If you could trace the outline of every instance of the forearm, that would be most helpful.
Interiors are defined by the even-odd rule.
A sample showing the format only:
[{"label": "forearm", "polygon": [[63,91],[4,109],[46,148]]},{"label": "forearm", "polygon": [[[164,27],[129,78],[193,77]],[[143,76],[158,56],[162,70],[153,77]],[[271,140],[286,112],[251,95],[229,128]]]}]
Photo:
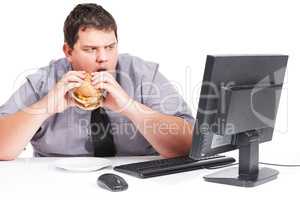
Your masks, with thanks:
[{"label": "forearm", "polygon": [[133,102],[124,113],[134,124],[136,127],[155,149],[157,151],[164,157],[171,157],[183,155],[187,154],[191,146],[192,140],[192,125],[185,120],[179,117],[167,115],[162,114],[144,105],[137,102]]},{"label": "forearm", "polygon": [[24,110],[19,111],[14,114],[11,114],[0,118],[0,160],[11,160],[17,157],[21,153],[24,148],[29,142],[41,125],[51,114],[47,110],[47,101],[45,98],[40,101],[28,107]]}]

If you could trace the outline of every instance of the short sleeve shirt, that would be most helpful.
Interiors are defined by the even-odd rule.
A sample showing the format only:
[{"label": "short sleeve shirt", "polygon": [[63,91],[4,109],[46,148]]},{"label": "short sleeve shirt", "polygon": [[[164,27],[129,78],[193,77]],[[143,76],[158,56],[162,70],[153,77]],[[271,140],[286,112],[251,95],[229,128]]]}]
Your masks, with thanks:
[{"label": "short sleeve shirt", "polygon": [[[156,111],[169,115],[180,117],[193,124],[194,120],[189,107],[182,97],[173,86],[159,71],[159,65],[128,54],[119,54],[116,72],[116,79],[120,85],[130,97]],[[60,113],[54,114],[42,123],[40,129],[36,132],[31,140],[35,156],[94,156],[90,126],[91,111],[82,110],[76,107],[71,107]],[[51,62],[48,66],[40,68],[37,72],[26,77],[26,81],[9,99],[5,104],[0,107],[0,116],[11,114],[31,105],[43,98],[54,86],[62,77],[67,72],[73,68],[66,58],[62,58]],[[106,109],[106,111],[110,119],[113,137],[118,156],[156,155],[157,153],[151,145],[143,136],[129,119],[119,113]]]}]

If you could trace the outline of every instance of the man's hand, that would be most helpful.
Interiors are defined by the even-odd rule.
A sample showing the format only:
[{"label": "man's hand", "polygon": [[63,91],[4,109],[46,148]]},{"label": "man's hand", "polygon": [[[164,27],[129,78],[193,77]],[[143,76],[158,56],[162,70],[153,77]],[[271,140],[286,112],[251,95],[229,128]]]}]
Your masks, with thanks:
[{"label": "man's hand", "polygon": [[58,113],[62,112],[69,107],[74,106],[75,106],[75,104],[69,94],[68,91],[80,86],[83,82],[85,75],[86,72],[82,71],[69,71],[62,77],[60,81],[58,81],[56,85],[51,89],[46,97],[47,99],[48,104],[47,109],[48,107],[48,112],[53,113]]},{"label": "man's hand", "polygon": [[127,110],[132,103],[134,101],[128,95],[122,88],[115,79],[109,72],[104,71],[100,72],[96,72],[92,73],[92,83],[96,89],[103,89],[107,91],[107,95],[103,103],[103,106],[108,108],[113,111],[121,113]]}]

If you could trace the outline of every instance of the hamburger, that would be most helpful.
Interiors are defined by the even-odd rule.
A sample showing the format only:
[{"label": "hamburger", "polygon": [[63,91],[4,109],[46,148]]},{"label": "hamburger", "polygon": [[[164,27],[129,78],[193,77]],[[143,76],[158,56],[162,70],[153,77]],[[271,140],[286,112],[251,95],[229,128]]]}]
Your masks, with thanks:
[{"label": "hamburger", "polygon": [[71,94],[72,98],[73,98],[76,105],[78,107],[85,110],[93,110],[101,106],[104,99],[104,95],[105,95],[103,90],[96,89],[91,83],[92,78],[90,74],[87,73],[84,80],[83,84],[79,87],[74,90],[73,91]]}]

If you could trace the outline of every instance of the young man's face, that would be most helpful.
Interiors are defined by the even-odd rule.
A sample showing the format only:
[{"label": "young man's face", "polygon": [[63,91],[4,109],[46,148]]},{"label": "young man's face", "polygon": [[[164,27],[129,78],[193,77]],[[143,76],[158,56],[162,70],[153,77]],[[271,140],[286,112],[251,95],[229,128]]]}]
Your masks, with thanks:
[{"label": "young man's face", "polygon": [[72,64],[73,70],[81,70],[89,72],[94,72],[104,70],[111,71],[115,70],[118,58],[117,39],[116,39],[114,31],[105,31],[99,30],[92,28],[88,28],[84,29],[80,29],[78,33],[78,39],[74,46],[72,50],[65,42],[64,46],[64,50],[65,54],[68,59],[68,61]]}]

